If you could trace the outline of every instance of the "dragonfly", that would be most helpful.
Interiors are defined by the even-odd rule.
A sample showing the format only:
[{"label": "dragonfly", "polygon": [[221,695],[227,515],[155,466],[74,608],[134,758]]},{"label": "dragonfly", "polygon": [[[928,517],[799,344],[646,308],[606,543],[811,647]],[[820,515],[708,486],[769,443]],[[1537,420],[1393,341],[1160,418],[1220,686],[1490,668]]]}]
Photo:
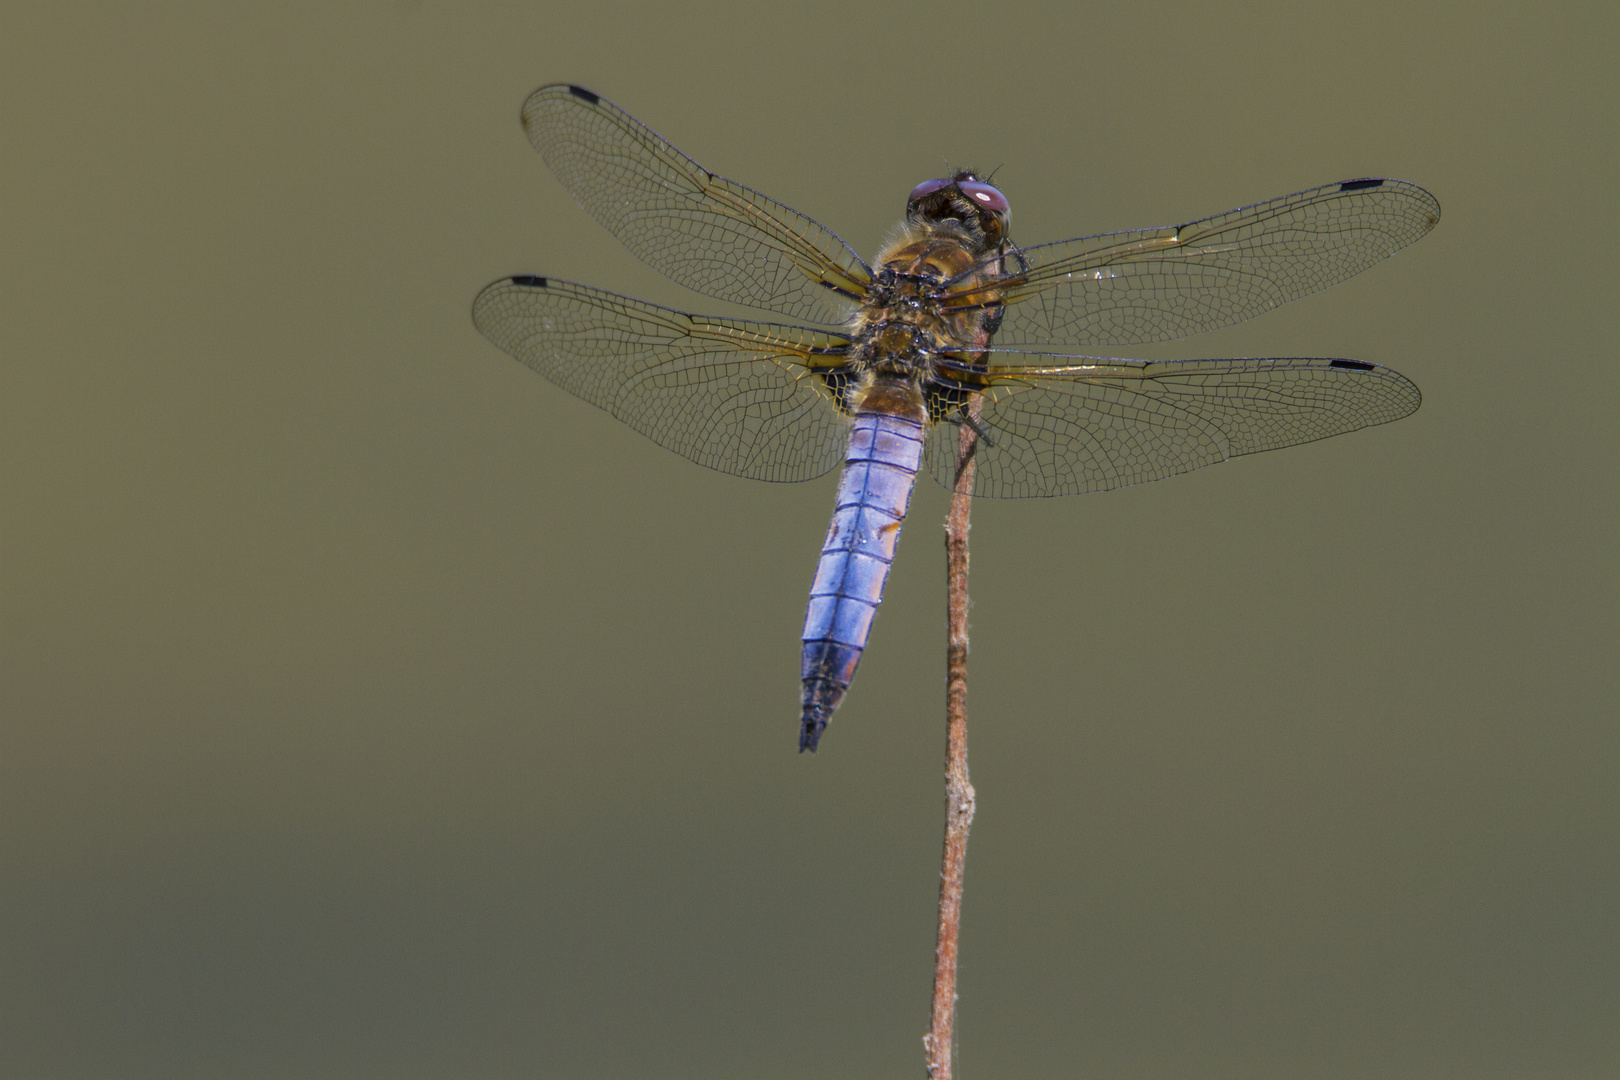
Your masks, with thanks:
[{"label": "dragonfly", "polygon": [[1179,225],[1106,233],[1024,247],[1013,243],[1006,195],[969,169],[921,183],[908,196],[903,224],[871,263],[810,217],[701,166],[612,102],[577,85],[554,84],[531,93],[520,113],[528,139],[575,201],[645,263],[698,294],[794,319],[783,323],[691,314],[556,278],[522,274],[499,279],[478,293],[472,319],[486,339],[565,390],[600,408],[658,444],[712,470],[765,481],[808,481],[843,466],[832,520],[817,563],[802,638],[799,750],[813,752],[850,685],[867,642],[919,470],[955,491],[963,445],[975,456],[971,496],[1041,497],[1107,490],[1156,480],[1243,455],[1312,441],[1407,417],[1422,400],[1414,383],[1379,364],[1336,358],[1244,358],[1152,362],[1096,356],[1068,350],[1164,341],[1231,325],[1351,277],[1427,234],[1440,220],[1440,203],[1421,187],[1396,179],[1367,177],[1332,183]]}]

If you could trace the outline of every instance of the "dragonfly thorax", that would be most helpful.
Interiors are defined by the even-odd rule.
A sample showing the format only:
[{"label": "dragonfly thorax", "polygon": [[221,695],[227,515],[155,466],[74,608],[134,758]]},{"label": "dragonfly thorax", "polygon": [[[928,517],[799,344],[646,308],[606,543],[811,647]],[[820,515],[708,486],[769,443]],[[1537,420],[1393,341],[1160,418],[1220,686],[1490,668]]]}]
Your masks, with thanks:
[{"label": "dragonfly thorax", "polygon": [[990,272],[980,251],[982,240],[969,233],[954,219],[908,223],[882,251],[872,285],[852,321],[849,359],[858,370],[919,384],[932,374],[934,359],[940,355],[982,350],[995,330],[992,309],[986,305],[947,306],[945,284],[972,280]]}]

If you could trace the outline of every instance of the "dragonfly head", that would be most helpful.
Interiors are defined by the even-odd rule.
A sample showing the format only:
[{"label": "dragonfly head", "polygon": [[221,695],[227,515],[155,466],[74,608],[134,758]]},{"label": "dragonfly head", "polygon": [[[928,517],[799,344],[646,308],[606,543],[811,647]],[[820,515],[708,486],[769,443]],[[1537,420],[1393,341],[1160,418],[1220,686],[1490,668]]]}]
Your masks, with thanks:
[{"label": "dragonfly head", "polygon": [[957,170],[950,177],[925,181],[914,188],[907,200],[907,219],[917,225],[935,225],[953,219],[987,251],[1007,239],[1010,223],[1010,205],[1003,193],[966,170]]}]

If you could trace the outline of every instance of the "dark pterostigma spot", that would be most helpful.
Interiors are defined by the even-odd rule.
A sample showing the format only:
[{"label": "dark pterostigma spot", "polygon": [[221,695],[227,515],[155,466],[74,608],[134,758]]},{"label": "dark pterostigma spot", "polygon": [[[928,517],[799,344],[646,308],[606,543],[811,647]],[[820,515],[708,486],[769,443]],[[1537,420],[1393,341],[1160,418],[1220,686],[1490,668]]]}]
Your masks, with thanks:
[{"label": "dark pterostigma spot", "polygon": [[1383,185],[1385,179],[1374,178],[1349,181],[1341,184],[1340,192],[1349,192],[1379,187]]},{"label": "dark pterostigma spot", "polygon": [[592,105],[596,105],[600,99],[598,95],[582,87],[575,85],[570,85],[569,88],[570,93],[579,98]]},{"label": "dark pterostigma spot", "polygon": [[1362,371],[1367,371],[1374,370],[1376,365],[1369,363],[1351,360],[1334,359],[1330,363],[1331,367]]},{"label": "dark pterostigma spot", "polygon": [[547,287],[547,279],[544,277],[528,275],[514,275],[511,279],[512,283],[517,285],[544,288]]}]

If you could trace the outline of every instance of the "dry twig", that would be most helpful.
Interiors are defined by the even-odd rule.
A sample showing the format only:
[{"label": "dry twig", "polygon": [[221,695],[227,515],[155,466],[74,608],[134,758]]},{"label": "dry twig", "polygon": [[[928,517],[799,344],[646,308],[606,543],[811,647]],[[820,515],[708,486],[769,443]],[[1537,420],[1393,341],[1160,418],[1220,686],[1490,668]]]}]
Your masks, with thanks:
[{"label": "dry twig", "polygon": [[956,482],[946,526],[948,589],[946,815],[941,877],[935,970],[930,1032],[924,1037],[925,1057],[929,1080],[951,1080],[953,1062],[957,956],[966,845],[975,809],[975,793],[969,778],[967,759],[966,694],[969,520],[978,436],[977,425],[981,401],[976,397],[968,408],[969,421],[961,424]]}]

